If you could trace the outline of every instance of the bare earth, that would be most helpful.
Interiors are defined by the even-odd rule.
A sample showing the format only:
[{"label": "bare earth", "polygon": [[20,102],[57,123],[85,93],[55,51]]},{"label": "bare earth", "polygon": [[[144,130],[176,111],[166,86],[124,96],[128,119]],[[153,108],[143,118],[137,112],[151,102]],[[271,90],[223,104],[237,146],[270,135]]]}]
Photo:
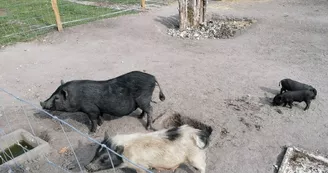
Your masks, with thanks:
[{"label": "bare earth", "polygon": [[[255,18],[258,22],[250,29],[233,39],[219,40],[184,40],[167,36],[167,18],[177,14],[177,4],[150,11],[146,13],[115,18],[67,29],[62,33],[53,33],[40,40],[4,48],[0,50],[0,76],[1,86],[21,97],[36,104],[50,96],[59,85],[60,80],[87,79],[101,80],[112,78],[133,70],[143,70],[157,76],[167,98],[163,103],[158,100],[158,88],[154,93],[154,109],[155,117],[167,110],[174,110],[208,123],[215,129],[208,151],[207,173],[263,173],[272,172],[284,145],[294,145],[328,155],[328,120],[327,116],[328,80],[328,10],[328,0],[307,1],[303,0],[277,0],[273,1],[247,1],[219,2],[209,1],[209,11],[228,16]],[[57,153],[63,148],[70,146],[59,124],[27,106],[22,110],[18,102],[1,92],[0,97],[0,127],[8,133],[20,127],[31,131],[23,111],[24,110],[37,134],[47,138],[54,150],[48,157],[51,162],[75,172],[79,170],[71,152],[64,154]],[[318,98],[312,102],[309,110],[303,111],[306,103],[295,103],[293,109],[279,107],[280,112],[269,104],[270,99],[279,91],[278,81],[287,77],[310,84],[318,89]],[[105,122],[93,137],[100,140],[107,129],[111,135],[121,133],[146,132],[141,122],[134,115],[121,118]],[[82,166],[91,159],[95,146],[77,133],[65,127],[65,131],[73,146]],[[89,132],[90,124],[84,114],[53,113],[85,133]],[[30,172],[64,172],[39,159],[25,165]],[[180,167],[177,172],[197,172],[192,168]],[[7,126],[6,117],[11,125]],[[135,115],[141,113],[138,109]]]}]

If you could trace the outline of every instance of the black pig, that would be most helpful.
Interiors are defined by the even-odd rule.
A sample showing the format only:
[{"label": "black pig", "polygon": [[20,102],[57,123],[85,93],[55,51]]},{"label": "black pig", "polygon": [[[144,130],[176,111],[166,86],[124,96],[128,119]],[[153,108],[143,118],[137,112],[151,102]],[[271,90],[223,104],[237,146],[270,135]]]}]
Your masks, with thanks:
[{"label": "black pig", "polygon": [[314,93],[314,97],[313,98],[314,100],[317,94],[317,90],[313,87],[310,85],[304,84],[288,78],[286,79],[284,79],[279,82],[279,87],[281,83],[281,87],[282,86],[280,93],[281,94],[286,91],[294,91],[305,90],[309,90],[313,92]]},{"label": "black pig", "polygon": [[80,111],[86,113],[91,121],[91,132],[96,132],[97,124],[101,126],[103,122],[103,112],[115,116],[124,116],[129,114],[139,108],[143,111],[138,118],[142,119],[147,112],[147,121],[146,130],[153,129],[152,124],[152,106],[150,105],[152,94],[157,83],[160,90],[159,95],[160,100],[164,102],[165,97],[158,82],[154,76],[140,71],[133,71],[111,79],[102,81],[82,80],[75,80],[65,83],[61,80],[61,84],[51,96],[45,101],[40,103],[43,109],[57,111],[76,112]]},{"label": "black pig", "polygon": [[115,145],[111,139],[110,138],[107,132],[105,132],[105,137],[101,143],[102,144],[97,147],[96,152],[92,160],[86,165],[85,166],[86,169],[91,172],[101,170],[109,169],[113,168],[113,165],[115,168],[119,168],[122,163],[124,162],[122,158],[110,151],[106,151],[108,150],[104,147],[102,145],[106,145],[109,148],[116,152],[117,154],[122,155],[124,150],[124,146],[122,145]]},{"label": "black pig", "polygon": [[308,90],[301,90],[299,91],[288,91],[282,94],[279,94],[274,97],[273,101],[273,105],[276,106],[283,104],[285,104],[282,106],[286,106],[288,104],[292,109],[292,103],[295,101],[299,102],[303,102],[303,100],[306,104],[306,108],[305,106],[304,111],[308,109],[310,105],[311,101],[311,99],[313,99],[314,94],[312,91]]}]

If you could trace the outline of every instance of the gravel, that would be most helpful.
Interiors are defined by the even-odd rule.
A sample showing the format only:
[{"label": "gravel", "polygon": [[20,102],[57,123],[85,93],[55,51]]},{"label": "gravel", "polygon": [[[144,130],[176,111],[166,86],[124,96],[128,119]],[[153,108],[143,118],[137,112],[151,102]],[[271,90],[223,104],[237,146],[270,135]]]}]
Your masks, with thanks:
[{"label": "gravel", "polygon": [[246,29],[254,23],[257,21],[255,20],[245,18],[241,19],[235,18],[224,18],[226,19],[210,20],[208,21],[204,24],[199,24],[201,25],[195,28],[187,28],[187,29],[183,31],[179,31],[179,29],[177,28],[172,28],[168,30],[168,34],[174,37],[193,39],[199,40],[200,39],[226,39],[234,37],[237,33],[241,33],[241,31]]}]

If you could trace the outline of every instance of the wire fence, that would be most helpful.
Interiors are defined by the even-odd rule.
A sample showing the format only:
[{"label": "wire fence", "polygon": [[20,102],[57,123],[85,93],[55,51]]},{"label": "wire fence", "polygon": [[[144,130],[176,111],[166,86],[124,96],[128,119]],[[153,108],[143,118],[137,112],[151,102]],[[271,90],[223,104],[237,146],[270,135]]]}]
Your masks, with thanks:
[{"label": "wire fence", "polygon": [[[136,13],[141,10],[141,0],[0,0],[0,47],[22,41],[28,41],[46,33],[57,29],[55,12],[53,5],[53,1],[56,1],[61,22],[64,28],[75,25],[86,23],[91,21],[113,17],[120,15]],[[148,7],[166,4],[163,0],[147,0],[146,2]]]},{"label": "wire fence", "polygon": [[[41,153],[37,159],[32,160],[22,163],[22,161],[17,161],[13,153],[18,152],[14,149],[7,147],[13,145],[5,141],[0,141],[0,172],[10,173],[31,172],[32,169],[35,172],[49,172],[56,173],[65,172],[69,173],[73,170],[76,172],[86,172],[83,165],[85,165],[91,160],[86,160],[85,156],[90,157],[91,153],[83,154],[89,150],[84,148],[79,149],[79,144],[76,144],[76,139],[81,138],[107,149],[108,154],[111,152],[120,157],[125,161],[149,173],[153,173],[151,171],[143,167],[132,162],[124,156],[119,154],[75,127],[69,123],[59,118],[40,108],[31,102],[24,100],[2,88],[0,88],[0,98],[4,98],[3,95],[8,96],[24,106],[17,106],[10,110],[6,110],[3,105],[0,110],[0,139],[9,133],[19,128],[29,131],[33,136],[34,138],[39,137],[45,141],[49,141],[51,137],[49,137],[49,132],[44,133],[40,132],[40,127],[51,127],[51,124],[57,124],[59,127],[59,131],[61,131],[60,138],[51,142],[58,147],[58,145],[67,146],[65,151],[67,155],[61,156],[60,157]],[[29,149],[21,144],[18,140],[15,144],[19,146],[28,157]],[[43,117],[37,117],[34,112],[34,115],[29,113],[28,109],[31,109],[39,113],[41,112]],[[42,118],[52,121],[52,123],[46,123]],[[15,164],[7,164],[9,160]],[[110,156],[112,167],[114,167],[112,160]],[[116,173],[116,169],[115,168],[111,170]],[[75,151],[79,150],[79,152]]]}]

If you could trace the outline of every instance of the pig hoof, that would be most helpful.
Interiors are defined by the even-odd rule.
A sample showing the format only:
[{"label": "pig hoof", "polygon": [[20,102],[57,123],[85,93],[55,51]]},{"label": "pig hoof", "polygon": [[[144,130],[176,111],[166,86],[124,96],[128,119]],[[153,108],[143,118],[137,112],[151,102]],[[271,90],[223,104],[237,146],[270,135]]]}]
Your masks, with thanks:
[{"label": "pig hoof", "polygon": [[92,129],[91,128],[90,133],[95,133],[96,132],[96,128]]},{"label": "pig hoof", "polygon": [[101,121],[98,121],[97,125],[98,123],[98,126],[101,126],[103,123],[103,121],[99,120]]}]

